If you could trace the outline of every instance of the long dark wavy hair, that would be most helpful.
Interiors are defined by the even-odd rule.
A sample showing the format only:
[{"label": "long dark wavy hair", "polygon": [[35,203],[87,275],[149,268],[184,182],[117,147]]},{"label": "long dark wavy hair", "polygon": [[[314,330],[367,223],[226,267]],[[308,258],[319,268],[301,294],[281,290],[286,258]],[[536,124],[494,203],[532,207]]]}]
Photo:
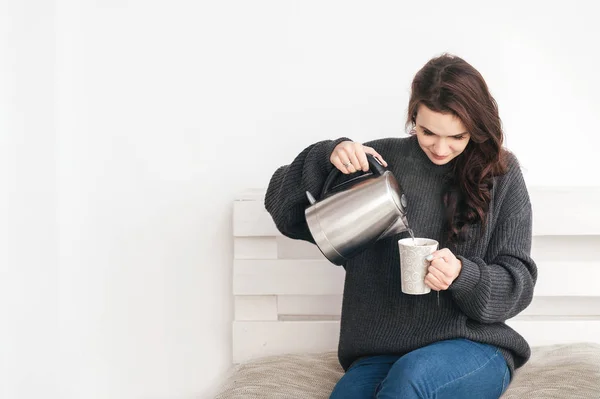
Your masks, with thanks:
[{"label": "long dark wavy hair", "polygon": [[444,54],[427,62],[416,74],[412,83],[408,112],[407,125],[415,126],[419,106],[423,105],[435,112],[450,114],[460,118],[470,135],[470,140],[463,153],[456,157],[448,177],[443,199],[446,209],[446,223],[449,243],[463,242],[468,237],[470,227],[478,223],[485,225],[491,199],[493,177],[507,172],[506,152],[503,148],[503,132],[497,104],[490,93],[487,85],[481,74],[471,65],[459,57],[449,54]]}]

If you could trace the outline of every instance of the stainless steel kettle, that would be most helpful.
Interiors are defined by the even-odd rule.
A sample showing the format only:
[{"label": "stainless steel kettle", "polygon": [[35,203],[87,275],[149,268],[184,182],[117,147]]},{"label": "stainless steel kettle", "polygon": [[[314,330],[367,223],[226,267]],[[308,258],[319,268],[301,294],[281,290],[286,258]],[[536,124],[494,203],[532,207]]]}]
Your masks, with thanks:
[{"label": "stainless steel kettle", "polygon": [[331,188],[332,184],[342,173],[334,167],[324,185],[318,202],[308,190],[306,194],[311,205],[304,211],[308,226],[315,243],[328,260],[334,264],[341,265],[380,239],[408,230],[406,197],[392,173],[381,165],[373,155],[367,154],[370,167],[369,172],[360,175]]}]

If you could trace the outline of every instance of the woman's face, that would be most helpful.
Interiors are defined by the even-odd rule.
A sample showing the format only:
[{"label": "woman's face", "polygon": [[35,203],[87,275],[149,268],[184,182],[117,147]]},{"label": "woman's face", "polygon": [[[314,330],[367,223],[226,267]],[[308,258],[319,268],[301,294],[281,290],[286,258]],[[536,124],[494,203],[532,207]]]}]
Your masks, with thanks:
[{"label": "woman's face", "polygon": [[470,136],[462,122],[459,118],[451,114],[441,113],[435,112],[423,105],[420,105],[417,112],[415,128],[419,144],[422,149],[433,163],[437,165],[442,165],[446,164],[463,152],[470,140]]}]

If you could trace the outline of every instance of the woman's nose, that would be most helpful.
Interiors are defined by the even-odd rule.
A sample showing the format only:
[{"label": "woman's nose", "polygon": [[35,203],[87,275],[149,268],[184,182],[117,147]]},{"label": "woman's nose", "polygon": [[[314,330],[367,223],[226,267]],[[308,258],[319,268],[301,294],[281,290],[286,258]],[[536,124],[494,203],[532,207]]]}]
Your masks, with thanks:
[{"label": "woman's nose", "polygon": [[445,140],[444,139],[440,139],[434,144],[434,148],[433,148],[436,155],[442,156],[447,155],[449,151],[448,146]]}]

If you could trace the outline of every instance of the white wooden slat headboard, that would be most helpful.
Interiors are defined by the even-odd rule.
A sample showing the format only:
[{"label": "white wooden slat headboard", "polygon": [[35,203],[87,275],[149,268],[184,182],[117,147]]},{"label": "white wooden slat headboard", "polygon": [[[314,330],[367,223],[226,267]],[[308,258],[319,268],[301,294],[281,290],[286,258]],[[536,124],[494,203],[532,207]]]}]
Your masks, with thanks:
[{"label": "white wooden slat headboard", "polygon": [[[235,315],[233,323],[233,362],[238,363],[267,355],[329,351],[336,351],[339,332],[339,320],[344,277],[344,268],[330,264],[313,244],[287,238],[280,234],[263,206],[264,190],[247,190],[236,197],[233,207],[234,259],[233,270],[233,288]],[[578,187],[550,188],[535,187],[529,188],[534,214],[532,255],[538,266],[539,274],[533,302],[525,311],[507,322],[535,346],[558,343],[587,342],[600,343],[600,205],[600,187]]]}]

